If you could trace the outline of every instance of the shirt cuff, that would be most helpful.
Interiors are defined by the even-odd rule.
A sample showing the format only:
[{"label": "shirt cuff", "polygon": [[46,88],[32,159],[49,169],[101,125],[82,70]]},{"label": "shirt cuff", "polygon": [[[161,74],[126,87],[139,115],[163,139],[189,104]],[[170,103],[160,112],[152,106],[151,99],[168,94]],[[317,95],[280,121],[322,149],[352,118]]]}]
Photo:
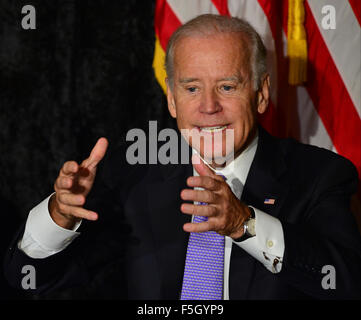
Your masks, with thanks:
[{"label": "shirt cuff", "polygon": [[42,252],[41,257],[45,257],[63,250],[81,233],[75,231],[79,228],[81,221],[76,224],[72,231],[61,227],[54,222],[50,215],[48,208],[48,204],[50,197],[55,193],[53,193],[30,211],[25,228],[24,235],[18,247],[33,258],[32,251],[37,253]]},{"label": "shirt cuff", "polygon": [[242,242],[232,242],[234,243],[243,249],[260,262],[269,270],[274,273],[277,273],[281,271],[285,246],[284,241],[283,229],[280,221],[276,218],[258,209],[254,208],[255,212],[256,226],[255,224],[256,235]]}]

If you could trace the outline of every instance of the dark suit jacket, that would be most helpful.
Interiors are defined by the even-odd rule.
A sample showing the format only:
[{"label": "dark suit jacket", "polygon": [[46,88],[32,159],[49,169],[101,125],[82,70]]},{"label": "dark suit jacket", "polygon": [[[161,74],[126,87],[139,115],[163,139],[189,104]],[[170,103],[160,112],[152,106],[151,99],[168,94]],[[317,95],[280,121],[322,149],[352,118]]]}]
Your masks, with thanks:
[{"label": "dark suit jacket", "polygon": [[[280,219],[284,231],[285,249],[282,271],[275,275],[238,246],[233,244],[231,256],[229,294],[231,299],[357,298],[361,296],[361,242],[354,218],[349,209],[350,196],[357,188],[357,172],[349,161],[331,152],[319,148],[298,143],[291,139],[276,139],[260,128],[258,147],[240,200]],[[186,178],[194,173],[191,165],[128,165],[125,159],[125,149],[113,153],[106,159],[87,202],[87,207],[99,212],[99,220],[95,222],[83,221],[80,230],[82,234],[64,251],[44,259],[32,259],[18,249],[16,244],[24,229],[19,231],[9,249],[5,261],[5,272],[8,279],[14,286],[19,287],[23,276],[21,269],[23,265],[30,264],[35,266],[37,273],[37,294],[88,281],[97,270],[112,260],[118,261],[120,283],[118,297],[133,299],[179,299],[182,281],[188,236],[182,229],[182,225],[191,219],[180,212],[180,191],[186,187]],[[333,265],[336,271],[336,289],[323,290],[321,283],[324,275],[321,271],[324,265]],[[275,205],[264,204],[265,198],[276,198]]]}]

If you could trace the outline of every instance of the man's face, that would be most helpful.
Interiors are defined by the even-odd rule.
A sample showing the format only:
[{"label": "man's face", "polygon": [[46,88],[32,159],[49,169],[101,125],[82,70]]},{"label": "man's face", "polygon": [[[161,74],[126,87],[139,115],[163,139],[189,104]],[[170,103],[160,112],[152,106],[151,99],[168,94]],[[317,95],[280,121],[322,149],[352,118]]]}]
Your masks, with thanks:
[{"label": "man's face", "polygon": [[168,87],[168,107],[171,114],[177,121],[178,128],[183,131],[185,129],[192,130],[205,137],[211,137],[212,144],[204,143],[202,138],[200,144],[196,144],[189,141],[190,145],[198,151],[203,158],[211,151],[214,159],[220,156],[225,158],[230,151],[227,147],[226,131],[233,130],[234,139],[233,146],[234,157],[237,157],[242,151],[254,134],[255,130],[257,111],[263,113],[266,109],[265,99],[259,98],[259,94],[254,91],[250,61],[250,52],[247,40],[242,38],[240,34],[218,34],[207,37],[188,37],[180,39],[176,45],[174,55],[174,71],[173,88]]}]

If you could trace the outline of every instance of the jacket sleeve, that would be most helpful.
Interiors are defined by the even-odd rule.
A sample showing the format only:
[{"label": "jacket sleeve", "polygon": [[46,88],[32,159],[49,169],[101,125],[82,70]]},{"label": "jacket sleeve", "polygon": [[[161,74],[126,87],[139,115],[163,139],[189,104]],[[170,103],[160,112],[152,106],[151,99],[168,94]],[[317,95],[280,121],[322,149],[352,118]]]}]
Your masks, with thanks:
[{"label": "jacket sleeve", "polygon": [[294,287],[303,292],[316,298],[327,299],[356,299],[361,297],[361,240],[354,217],[350,211],[350,196],[357,190],[357,173],[354,167],[348,160],[339,157],[328,163],[323,169],[314,187],[310,202],[301,222],[294,223],[290,221],[281,220],[284,233],[285,249],[282,271],[277,275]]},{"label": "jacket sleeve", "polygon": [[[43,259],[31,258],[18,248],[18,243],[24,232],[25,224],[18,230],[6,252],[4,262],[4,273],[7,281],[14,287],[23,291],[22,281],[26,274],[22,273],[23,267],[28,265],[33,266],[36,274],[35,289],[27,288],[26,293],[39,295],[52,293],[55,291],[83,285],[93,279],[102,270],[106,269],[112,264],[117,263],[120,276],[124,257],[124,245],[128,231],[122,219],[122,209],[118,201],[114,201],[114,190],[109,185],[107,169],[100,167],[93,188],[87,199],[85,207],[99,213],[99,218],[96,222],[84,220],[78,230],[81,234],[67,248],[62,251]],[[118,296],[123,296],[120,291]]]}]

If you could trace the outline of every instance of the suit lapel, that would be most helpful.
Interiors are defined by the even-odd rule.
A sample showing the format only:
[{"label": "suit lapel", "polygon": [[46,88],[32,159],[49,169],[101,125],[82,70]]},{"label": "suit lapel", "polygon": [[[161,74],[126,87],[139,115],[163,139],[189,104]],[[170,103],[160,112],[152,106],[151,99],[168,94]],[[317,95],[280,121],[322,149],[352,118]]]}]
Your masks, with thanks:
[{"label": "suit lapel", "polygon": [[[284,157],[284,152],[277,140],[268,134],[265,130],[260,127],[259,130],[259,141],[255,157],[250,169],[241,198],[246,204],[253,206],[273,216],[277,217],[288,190],[286,183],[283,178],[287,170]],[[265,203],[266,199],[271,199],[270,203]]]}]

